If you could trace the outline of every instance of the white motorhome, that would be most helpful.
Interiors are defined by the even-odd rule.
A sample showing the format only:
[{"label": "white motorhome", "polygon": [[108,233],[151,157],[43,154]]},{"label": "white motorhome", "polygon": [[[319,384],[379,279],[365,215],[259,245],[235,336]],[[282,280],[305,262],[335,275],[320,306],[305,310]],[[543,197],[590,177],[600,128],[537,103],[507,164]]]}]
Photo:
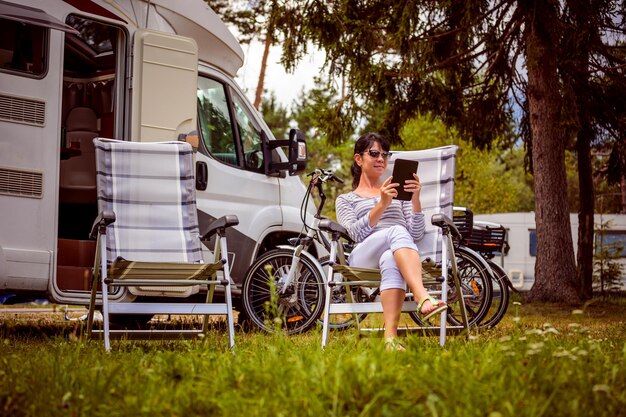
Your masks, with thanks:
[{"label": "white motorhome", "polygon": [[[535,217],[535,212],[525,212],[523,213],[503,213],[474,215],[474,221],[486,221],[502,225],[506,228],[508,241],[510,248],[503,258],[499,256],[493,258],[495,262],[502,265],[516,288],[526,291],[532,287],[534,280],[537,245]],[[619,252],[615,254],[626,273],[626,214],[595,214],[594,219],[596,231],[604,224],[606,229],[601,233],[596,232],[595,243],[597,252],[600,248],[600,245],[617,244]],[[570,214],[570,221],[574,250],[576,253],[578,238],[578,214]],[[622,275],[622,288],[626,288],[626,275]]]},{"label": "white motorhome", "polygon": [[[87,304],[95,246],[88,236],[97,211],[93,138],[97,136],[137,141],[196,140],[196,183],[200,226],[225,214],[237,214],[241,223],[228,234],[233,280],[240,285],[248,266],[260,253],[298,234],[302,227],[299,210],[305,187],[297,176],[289,176],[305,168],[305,148],[299,134],[277,142],[257,111],[250,105],[233,79],[243,63],[243,50],[218,16],[201,0],[0,0],[0,231],[0,294],[14,293],[37,297],[44,295],[56,303]],[[289,156],[277,145],[288,145]]]}]

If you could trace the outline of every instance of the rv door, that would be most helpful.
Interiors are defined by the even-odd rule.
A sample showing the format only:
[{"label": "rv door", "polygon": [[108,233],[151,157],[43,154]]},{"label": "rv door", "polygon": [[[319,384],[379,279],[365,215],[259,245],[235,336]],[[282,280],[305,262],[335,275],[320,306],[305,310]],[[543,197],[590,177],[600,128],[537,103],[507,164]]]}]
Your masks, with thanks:
[{"label": "rv door", "polygon": [[76,31],[42,10],[18,4],[0,1],[0,211],[0,291],[46,291],[52,271],[53,255],[56,245],[56,207],[60,137],[60,105],[63,32],[76,33]]},{"label": "rv door", "polygon": [[195,130],[197,113],[196,102],[198,51],[196,43],[193,39],[171,34],[142,29],[135,32],[133,67],[131,141],[162,141],[177,140],[179,134]]}]

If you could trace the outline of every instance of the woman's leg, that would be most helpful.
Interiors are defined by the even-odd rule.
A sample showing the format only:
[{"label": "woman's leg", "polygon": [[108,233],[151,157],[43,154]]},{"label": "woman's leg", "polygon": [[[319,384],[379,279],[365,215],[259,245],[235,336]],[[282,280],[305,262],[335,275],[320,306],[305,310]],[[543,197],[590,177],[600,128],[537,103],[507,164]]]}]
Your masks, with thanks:
[{"label": "woman's leg", "polygon": [[[388,229],[387,235],[391,251],[393,252],[393,258],[395,265],[391,268],[396,267],[404,280],[408,285],[412,292],[415,300],[419,302],[425,299],[429,295],[423,284],[421,261],[417,248],[406,228],[399,226],[393,226]],[[437,305],[433,305],[430,300],[426,300],[421,307],[421,314],[428,314],[437,308],[442,302]]]},{"label": "woman's leg", "polygon": [[[413,293],[414,299],[419,302],[429,295],[423,284],[421,262],[421,260],[418,252],[410,248],[400,248],[393,252],[395,261],[400,272],[406,282]],[[433,305],[428,299],[424,303],[421,309],[423,314],[427,314],[434,310],[437,306]]]},{"label": "woman's leg", "polygon": [[383,309],[384,331],[384,336],[387,341],[397,338],[397,331],[403,303],[406,295],[406,283],[401,274],[398,268],[392,251],[388,248],[381,256],[379,260],[381,273],[381,283],[380,287],[381,301]]},{"label": "woman's leg", "polygon": [[385,229],[374,232],[364,240],[356,245],[351,252],[349,259],[349,265],[357,267],[372,268],[379,268],[379,261],[385,252],[390,249],[389,234],[388,229]]},{"label": "woman's leg", "polygon": [[393,288],[381,291],[381,301],[383,308],[384,332],[384,338],[393,338],[397,337],[397,331],[402,307],[406,294],[403,289]]},{"label": "woman's leg", "polygon": [[383,308],[384,338],[397,338],[397,330],[402,308],[406,293],[406,283],[402,277],[395,262],[393,253],[390,249],[390,237],[394,234],[389,229],[376,232],[355,247],[350,257],[350,265],[359,267],[380,268],[381,272],[381,301]]},{"label": "woman's leg", "polygon": [[[395,226],[375,232],[355,247],[350,256],[349,264],[352,266],[373,268],[380,267],[382,279],[380,288],[384,314],[385,328],[385,337],[395,337],[403,301],[405,296],[406,282],[412,290],[415,299],[419,301],[428,295],[422,281],[421,261],[415,245],[406,228],[399,226]],[[427,300],[422,307],[422,313],[427,314],[436,308]],[[388,296],[383,296],[388,292]]]}]

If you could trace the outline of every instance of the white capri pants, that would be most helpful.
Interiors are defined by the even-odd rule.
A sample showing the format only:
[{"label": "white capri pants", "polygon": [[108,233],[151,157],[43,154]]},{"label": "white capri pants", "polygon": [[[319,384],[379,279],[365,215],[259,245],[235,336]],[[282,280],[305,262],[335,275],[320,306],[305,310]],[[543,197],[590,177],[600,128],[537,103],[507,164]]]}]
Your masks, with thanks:
[{"label": "white capri pants", "polygon": [[402,226],[397,225],[385,229],[374,232],[357,245],[352,251],[348,260],[350,266],[368,268],[379,268],[381,271],[381,283],[380,288],[381,292],[388,289],[401,289],[406,291],[406,283],[401,274],[394,259],[393,253],[400,248],[409,248],[418,251],[417,247],[407,229]]}]

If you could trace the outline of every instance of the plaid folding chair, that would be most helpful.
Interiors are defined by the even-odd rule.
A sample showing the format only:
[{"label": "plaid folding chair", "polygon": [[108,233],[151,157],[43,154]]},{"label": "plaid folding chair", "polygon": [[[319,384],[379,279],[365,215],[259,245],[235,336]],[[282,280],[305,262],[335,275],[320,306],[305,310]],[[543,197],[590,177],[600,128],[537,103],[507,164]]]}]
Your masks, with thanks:
[{"label": "plaid folding chair", "polygon": [[[460,236],[452,220],[452,215],[456,145],[419,151],[394,152],[394,157],[389,163],[387,175],[391,175],[394,160],[399,158],[416,160],[420,162],[418,173],[422,187],[421,197],[422,207],[426,219],[431,219],[431,225],[427,224],[424,238],[417,244],[423,264],[423,278],[424,284],[432,295],[439,295],[444,302],[448,303],[449,279],[448,272],[452,273],[451,281],[459,294],[461,285],[457,271],[453,240],[453,235]],[[320,229],[328,232],[331,237],[331,245],[330,260],[326,276],[326,295],[322,335],[322,349],[328,344],[330,315],[335,314],[353,314],[360,332],[382,334],[383,329],[362,329],[359,315],[363,313],[382,313],[382,304],[378,301],[363,301],[354,296],[356,288],[365,289],[378,287],[380,283],[380,273],[378,269],[352,267],[348,265],[340,239],[350,240],[346,229],[337,223],[330,220],[323,220],[320,224]],[[399,332],[417,331],[431,333],[440,333],[440,345],[444,345],[448,328],[469,333],[468,317],[462,295],[457,299],[462,324],[451,326],[446,325],[447,311],[442,312],[438,327],[427,323],[422,326],[399,329]],[[345,286],[348,302],[335,302],[331,296],[334,286]],[[404,301],[402,312],[417,312],[417,306],[414,301]]]},{"label": "plaid folding chair", "polygon": [[[226,315],[230,347],[234,347],[234,325],[232,307],[230,270],[225,229],[238,224],[236,215],[228,215],[214,221],[201,234],[197,217],[193,157],[191,145],[184,142],[139,143],[95,138],[99,215],[92,228],[92,238],[97,238],[97,244],[88,321],[88,334],[103,332],[106,351],[110,350],[110,339],[112,335],[131,338],[176,337],[207,332],[209,315]],[[203,325],[201,330],[114,330],[110,328],[110,315],[204,315]],[[199,292],[200,286],[208,286],[206,302],[142,302],[132,302],[139,297],[173,297],[186,298]],[[204,264],[201,241],[207,240],[216,234],[213,262]],[[93,317],[97,303],[103,307],[103,331],[93,329]],[[212,303],[216,285],[224,286],[224,303]]]}]

